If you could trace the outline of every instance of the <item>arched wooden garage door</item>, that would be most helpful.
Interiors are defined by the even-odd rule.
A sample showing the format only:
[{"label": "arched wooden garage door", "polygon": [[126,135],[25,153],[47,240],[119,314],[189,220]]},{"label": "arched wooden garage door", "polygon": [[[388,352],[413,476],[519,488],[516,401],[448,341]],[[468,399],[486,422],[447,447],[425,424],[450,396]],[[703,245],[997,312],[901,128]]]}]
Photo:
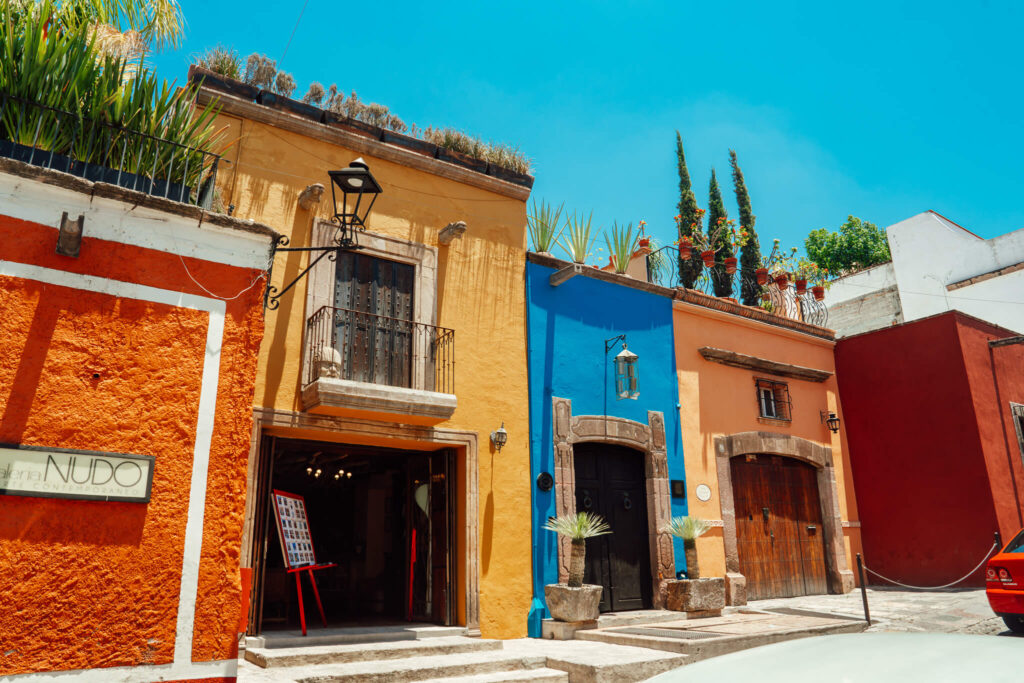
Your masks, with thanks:
[{"label": "arched wooden garage door", "polygon": [[747,455],[732,458],[730,462],[735,510],[737,545],[741,573],[746,577],[748,600],[828,593],[820,501],[815,468],[792,458],[762,455]]}]

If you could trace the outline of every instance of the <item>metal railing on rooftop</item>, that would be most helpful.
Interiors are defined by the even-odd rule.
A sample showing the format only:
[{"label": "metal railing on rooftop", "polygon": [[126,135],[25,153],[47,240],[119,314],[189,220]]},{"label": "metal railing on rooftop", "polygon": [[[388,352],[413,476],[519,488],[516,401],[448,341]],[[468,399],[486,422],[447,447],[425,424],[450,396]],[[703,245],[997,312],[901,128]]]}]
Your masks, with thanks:
[{"label": "metal railing on rooftop", "polygon": [[306,333],[307,385],[323,378],[334,378],[454,394],[454,330],[355,310],[324,306],[308,319]]},{"label": "metal railing on rooftop", "polygon": [[210,208],[220,155],[117,125],[84,118],[72,113],[0,91],[0,156],[67,173],[94,181],[107,183],[184,203]]}]

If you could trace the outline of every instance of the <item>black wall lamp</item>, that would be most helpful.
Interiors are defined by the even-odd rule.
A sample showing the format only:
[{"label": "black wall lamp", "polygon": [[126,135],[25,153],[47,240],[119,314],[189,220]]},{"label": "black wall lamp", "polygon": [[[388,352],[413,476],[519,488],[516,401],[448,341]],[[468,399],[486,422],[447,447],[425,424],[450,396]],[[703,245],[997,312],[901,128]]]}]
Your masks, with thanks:
[{"label": "black wall lamp", "polygon": [[[359,249],[358,234],[366,229],[366,221],[378,195],[384,192],[363,159],[357,158],[344,169],[328,171],[331,182],[333,213],[330,220],[337,226],[337,232],[330,245],[321,247],[288,247],[289,239],[283,235],[272,245],[271,266],[276,252],[321,252],[296,278],[279,292],[276,287],[268,284],[265,292],[264,307],[273,310],[279,307],[281,298],[321,260],[326,256],[331,260],[336,260],[338,253]],[[339,205],[337,194],[340,190],[342,197]],[[268,271],[268,283],[271,275]]]},{"label": "black wall lamp", "polygon": [[504,423],[502,422],[501,426],[498,430],[491,432],[490,437],[492,443],[497,451],[500,452],[502,448],[507,442],[508,434],[504,427]]},{"label": "black wall lamp", "polygon": [[821,419],[822,423],[826,424],[830,431],[834,433],[838,433],[840,426],[840,420],[834,412],[825,410],[820,412]]}]

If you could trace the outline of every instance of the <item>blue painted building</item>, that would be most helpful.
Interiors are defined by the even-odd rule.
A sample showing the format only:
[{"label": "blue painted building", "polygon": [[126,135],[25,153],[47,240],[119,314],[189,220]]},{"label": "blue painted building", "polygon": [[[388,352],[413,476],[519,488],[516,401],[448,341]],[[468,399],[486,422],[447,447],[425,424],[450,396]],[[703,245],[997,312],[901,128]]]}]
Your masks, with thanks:
[{"label": "blue painted building", "polygon": [[[680,432],[677,371],[674,353],[671,290],[588,267],[555,286],[550,276],[572,264],[530,252],[526,268],[530,417],[531,478],[533,483],[533,600],[529,616],[529,634],[539,638],[542,619],[548,616],[544,600],[544,585],[558,582],[567,569],[567,543],[560,562],[558,536],[542,527],[549,517],[586,508],[603,515],[611,523],[613,534],[587,541],[588,582],[606,584],[601,608],[618,610],[660,606],[660,582],[676,578],[685,566],[683,547],[658,530],[673,516],[686,514],[683,457]],[[638,355],[639,397],[617,400],[613,359],[623,346],[617,341],[606,351],[607,341],[623,334],[629,350]]]}]

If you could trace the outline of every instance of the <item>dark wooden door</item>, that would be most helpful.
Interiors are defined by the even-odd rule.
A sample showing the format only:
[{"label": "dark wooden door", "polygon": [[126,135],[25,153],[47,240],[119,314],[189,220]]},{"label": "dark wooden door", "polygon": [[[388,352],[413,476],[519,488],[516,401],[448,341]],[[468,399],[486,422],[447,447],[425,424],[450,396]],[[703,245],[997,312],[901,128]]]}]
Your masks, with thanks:
[{"label": "dark wooden door", "polygon": [[652,585],[649,555],[649,535],[644,482],[643,453],[626,448],[604,444],[585,443],[574,446],[577,510],[594,512],[605,518],[614,533],[587,540],[585,582],[604,586],[600,611],[634,610],[650,607]]},{"label": "dark wooden door", "polygon": [[413,302],[414,266],[352,252],[342,252],[337,259],[334,304],[336,308],[337,347],[343,358],[344,378],[357,381],[407,387],[412,386]]},{"label": "dark wooden door", "polygon": [[816,472],[812,466],[792,459],[762,455],[733,458],[731,467],[740,571],[746,577],[748,600],[827,593],[827,585],[822,524]]}]

